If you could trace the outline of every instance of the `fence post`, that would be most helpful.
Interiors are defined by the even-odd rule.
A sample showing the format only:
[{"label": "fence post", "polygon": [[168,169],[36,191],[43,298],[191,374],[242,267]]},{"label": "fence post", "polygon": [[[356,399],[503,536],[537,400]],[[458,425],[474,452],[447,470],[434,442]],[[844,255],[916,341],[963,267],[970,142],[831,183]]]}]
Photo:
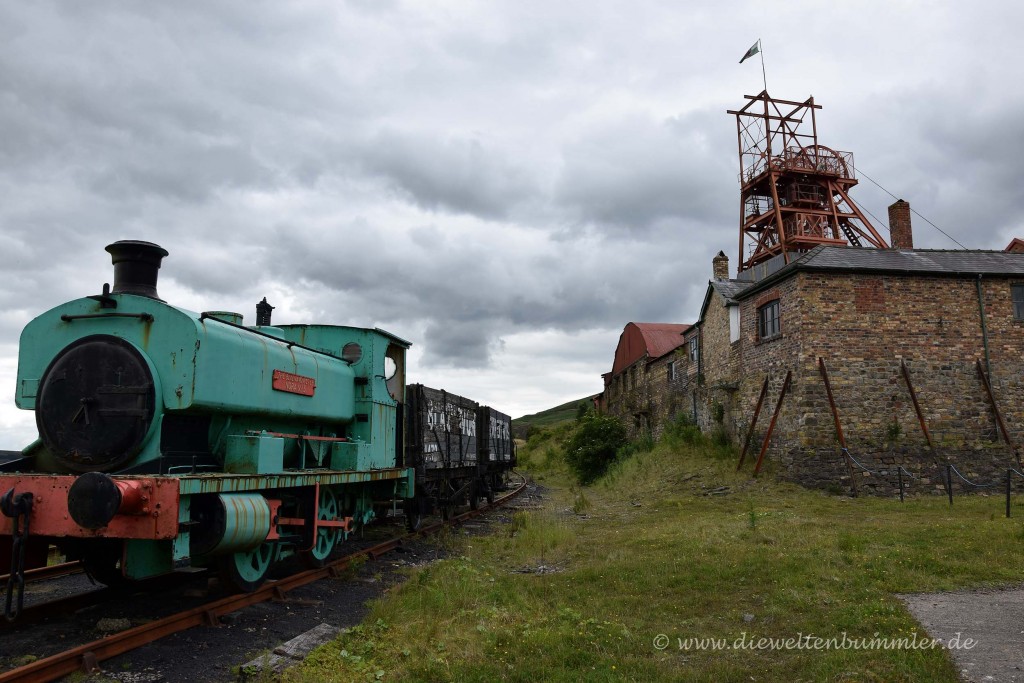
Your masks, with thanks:
[{"label": "fence post", "polygon": [[946,466],[946,483],[949,502],[950,506],[954,505],[953,504],[952,473],[952,465],[948,464]]},{"label": "fence post", "polygon": [[1008,469],[1006,477],[1006,517],[1009,518],[1011,517],[1011,484],[1012,470]]},{"label": "fence post", "polygon": [[898,470],[899,491],[899,495],[901,503],[904,502],[904,494],[903,475],[903,471],[901,466]]}]

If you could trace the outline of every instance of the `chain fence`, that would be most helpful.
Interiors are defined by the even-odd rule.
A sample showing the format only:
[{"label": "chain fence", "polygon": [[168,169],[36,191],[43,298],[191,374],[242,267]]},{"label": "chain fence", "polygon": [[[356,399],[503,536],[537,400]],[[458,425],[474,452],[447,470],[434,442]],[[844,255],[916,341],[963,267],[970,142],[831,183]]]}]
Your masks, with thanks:
[{"label": "chain fence", "polygon": [[[944,465],[945,472],[942,473],[943,465],[937,465],[949,500],[949,505],[953,505],[953,474],[966,485],[976,489],[989,489],[1000,486],[1005,484],[1006,510],[1006,518],[1011,517],[1012,480],[1015,475],[1024,479],[1024,472],[1012,467],[1007,469],[1005,479],[1001,481],[988,483],[979,483],[966,478],[951,462]],[[850,462],[861,471],[880,477],[888,477],[890,468],[883,470],[872,470],[858,461],[848,449],[844,447],[840,450]],[[920,480],[921,476],[916,476],[901,465],[897,465],[895,470],[897,475],[900,499],[903,503],[906,485],[904,481],[907,477],[912,481]]]}]

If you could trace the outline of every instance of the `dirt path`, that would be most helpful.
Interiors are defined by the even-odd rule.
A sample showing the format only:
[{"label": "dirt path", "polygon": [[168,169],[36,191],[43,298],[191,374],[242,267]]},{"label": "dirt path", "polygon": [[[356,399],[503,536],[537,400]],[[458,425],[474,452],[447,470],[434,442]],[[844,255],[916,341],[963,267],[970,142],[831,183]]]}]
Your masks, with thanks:
[{"label": "dirt path", "polygon": [[953,593],[917,594],[900,596],[916,619],[922,624],[931,638],[940,639],[949,650],[963,680],[969,683],[1024,683],[1024,588],[963,591]]}]

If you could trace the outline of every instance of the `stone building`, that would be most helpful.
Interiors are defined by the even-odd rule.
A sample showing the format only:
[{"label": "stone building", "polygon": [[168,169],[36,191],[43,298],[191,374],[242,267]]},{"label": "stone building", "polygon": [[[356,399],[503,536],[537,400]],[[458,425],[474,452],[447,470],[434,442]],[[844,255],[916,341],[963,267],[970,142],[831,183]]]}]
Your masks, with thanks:
[{"label": "stone building", "polygon": [[[1024,436],[1024,252],[913,249],[908,204],[899,202],[889,209],[893,249],[880,249],[823,244],[793,258],[742,271],[742,279],[729,277],[728,259],[721,251],[713,260],[713,272],[697,322],[681,332],[682,344],[660,356],[642,358],[633,405],[614,405],[627,397],[615,368],[607,375],[601,405],[615,415],[646,414],[650,429],[657,435],[664,421],[685,409],[705,431],[722,430],[741,446],[747,438],[762,387],[768,382],[762,410],[751,436],[750,460],[757,456],[787,375],[790,379],[767,450],[767,466],[783,478],[818,487],[850,491],[852,472],[861,488],[889,494],[896,490],[897,470],[902,465],[913,488],[941,488],[947,463],[972,481],[990,483],[1006,476],[1008,467],[1020,468],[1017,449]],[[693,358],[674,382],[666,379],[668,365],[684,358]],[[839,446],[836,415],[848,448],[845,454]],[[830,402],[824,379],[827,373],[834,400]],[[634,428],[648,425],[634,420]]]},{"label": "stone building", "polygon": [[604,391],[595,398],[595,405],[598,410],[621,418],[634,438],[644,431],[659,436],[666,420],[680,409],[689,381],[689,373],[695,374],[684,353],[678,353],[685,343],[684,336],[693,326],[686,324],[652,323],[629,322],[624,328],[615,351],[612,371],[603,375]]}]

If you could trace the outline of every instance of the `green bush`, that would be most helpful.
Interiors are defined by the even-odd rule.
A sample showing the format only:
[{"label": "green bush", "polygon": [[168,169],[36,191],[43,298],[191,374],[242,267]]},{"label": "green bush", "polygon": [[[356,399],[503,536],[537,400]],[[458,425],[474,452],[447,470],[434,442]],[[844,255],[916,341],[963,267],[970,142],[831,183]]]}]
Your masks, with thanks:
[{"label": "green bush", "polygon": [[626,429],[619,420],[610,416],[590,413],[582,418],[578,428],[566,445],[565,454],[566,462],[581,484],[588,485],[605,473],[609,465],[615,460],[618,450],[627,443]]},{"label": "green bush", "polygon": [[694,422],[689,414],[683,412],[676,415],[673,421],[666,425],[663,435],[663,440],[667,443],[673,445],[682,445],[695,446],[705,444],[707,440],[705,436]]},{"label": "green bush", "polygon": [[626,443],[616,450],[616,460],[624,460],[638,453],[643,453],[650,452],[656,444],[654,437],[649,431],[644,431],[634,440]]}]

